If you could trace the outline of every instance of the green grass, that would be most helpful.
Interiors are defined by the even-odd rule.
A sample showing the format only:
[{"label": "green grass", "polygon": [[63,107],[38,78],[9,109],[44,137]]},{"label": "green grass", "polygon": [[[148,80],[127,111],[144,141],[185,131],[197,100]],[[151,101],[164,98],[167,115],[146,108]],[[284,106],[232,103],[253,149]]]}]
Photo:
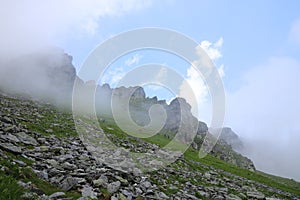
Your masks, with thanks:
[{"label": "green grass", "polygon": [[17,200],[22,199],[22,196],[26,190],[19,186],[15,178],[11,176],[3,175],[5,174],[0,174],[0,200]]},{"label": "green grass", "polygon": [[197,161],[202,163],[231,173],[251,180],[262,183],[269,186],[283,190],[289,192],[298,196],[300,196],[300,191],[299,189],[300,183],[295,182],[292,184],[286,184],[286,182],[290,182],[289,179],[284,178],[276,179],[271,176],[264,173],[258,172],[252,172],[248,170],[240,168],[236,166],[229,163],[223,161],[214,157],[209,154],[205,157],[201,159],[198,156],[198,152],[190,148],[184,153],[186,160],[188,160]]},{"label": "green grass", "polygon": [[[196,161],[204,164],[210,166],[214,167],[251,180],[262,183],[266,185],[286,191],[296,195],[300,197],[300,183],[293,181],[289,179],[279,177],[275,177],[261,172],[252,172],[248,170],[240,168],[234,165],[221,160],[209,154],[205,157],[201,159],[199,157],[199,152],[189,147],[184,154],[186,161]],[[108,133],[117,135],[119,137],[126,137],[126,134],[116,125],[112,119],[108,119],[103,123],[101,123],[101,127]],[[143,139],[144,141],[161,146],[162,147],[169,143],[171,139],[168,139],[162,135],[167,134],[163,132],[152,137]],[[192,164],[190,162],[190,167],[196,170],[205,171],[200,165]],[[114,129],[114,130],[107,129],[108,126]],[[178,180],[177,176],[174,180]],[[263,192],[268,193],[268,190]]]},{"label": "green grass", "polygon": [[[30,167],[20,167],[16,164],[13,164],[10,160],[14,159],[20,160],[31,166],[32,161],[10,153],[6,153],[8,159],[0,158],[0,166],[4,167],[6,171],[0,171],[0,200],[2,199],[2,196],[4,200],[13,199],[21,199],[20,195],[21,196],[26,190],[20,188],[16,180],[20,180],[24,182],[30,182],[38,188],[47,195],[50,195],[55,192],[61,191],[57,186],[53,185],[48,182],[41,179],[34,173]],[[75,199],[80,197],[80,193],[74,192],[66,192],[66,196],[75,198]],[[10,192],[12,196],[7,196]]]}]

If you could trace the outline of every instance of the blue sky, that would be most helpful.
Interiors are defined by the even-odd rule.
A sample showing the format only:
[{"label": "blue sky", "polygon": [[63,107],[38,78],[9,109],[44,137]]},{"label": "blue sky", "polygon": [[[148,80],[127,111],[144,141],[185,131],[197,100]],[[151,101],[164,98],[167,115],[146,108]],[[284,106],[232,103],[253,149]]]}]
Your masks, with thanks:
[{"label": "blue sky", "polygon": [[[0,41],[0,55],[4,56],[9,53],[24,52],[40,48],[44,45],[54,45],[64,49],[69,54],[73,56],[73,62],[77,71],[92,50],[104,41],[122,32],[143,27],[157,27],[175,30],[197,41],[201,47],[205,47],[214,62],[220,70],[223,64],[223,79],[226,96],[226,110],[225,125],[231,127],[250,144],[247,153],[252,158],[259,169],[300,180],[299,170],[300,166],[299,152],[300,134],[300,95],[299,91],[300,75],[300,2],[296,0],[278,1],[265,0],[261,1],[257,0],[247,1],[230,0],[226,1],[206,0],[193,1],[173,0],[160,1],[156,0],[127,0],[122,1],[114,0],[107,1],[101,0],[74,1],[70,0],[37,1],[33,0],[23,1],[12,0],[1,2],[0,11],[1,34]],[[110,82],[119,80],[126,71],[143,64],[150,63],[158,63],[169,66],[183,74],[198,90],[199,94],[201,119],[209,124],[211,115],[208,94],[198,77],[193,76],[189,63],[164,52],[144,51],[133,52],[119,59],[110,67],[111,71],[107,73],[106,80]],[[171,98],[173,94],[151,87],[147,89],[149,96],[157,95],[161,98]]]},{"label": "blue sky", "polygon": [[224,80],[228,89],[236,88],[235,84],[239,82],[239,77],[244,71],[253,66],[264,61],[267,57],[272,56],[291,55],[296,56],[300,49],[289,43],[288,36],[293,22],[299,18],[299,10],[300,6],[298,1],[250,1],[246,2],[242,1],[188,1],[169,1],[161,2],[157,1],[142,9],[118,16],[107,16],[99,19],[99,26],[96,33],[90,37],[72,38],[63,42],[64,49],[74,56],[74,63],[78,67],[93,48],[101,42],[111,36],[127,30],[144,27],[157,27],[173,29],[182,33],[194,39],[199,42],[206,40],[213,42],[222,37],[224,38],[224,44],[222,48],[222,63],[224,63],[226,74]]}]

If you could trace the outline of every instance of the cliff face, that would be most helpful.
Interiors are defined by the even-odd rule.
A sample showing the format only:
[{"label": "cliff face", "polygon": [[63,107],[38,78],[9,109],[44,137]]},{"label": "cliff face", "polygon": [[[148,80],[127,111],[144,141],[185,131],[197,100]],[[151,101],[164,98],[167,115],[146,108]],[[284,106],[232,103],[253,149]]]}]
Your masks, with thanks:
[{"label": "cliff face", "polygon": [[241,151],[243,147],[243,144],[239,137],[232,129],[228,127],[224,127],[223,129],[222,127],[220,138],[221,139],[223,140],[235,150],[237,151]]}]

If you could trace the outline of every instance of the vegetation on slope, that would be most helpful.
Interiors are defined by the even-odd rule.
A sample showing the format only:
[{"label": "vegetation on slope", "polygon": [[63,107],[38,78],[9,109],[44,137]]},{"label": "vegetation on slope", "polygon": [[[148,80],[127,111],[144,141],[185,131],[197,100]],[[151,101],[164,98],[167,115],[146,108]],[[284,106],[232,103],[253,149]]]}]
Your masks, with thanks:
[{"label": "vegetation on slope", "polygon": [[[65,137],[74,136],[77,134],[75,128],[71,112],[69,111],[64,111],[48,104],[41,104],[33,101],[16,99],[17,98],[5,97],[6,99],[5,104],[1,103],[4,109],[2,115],[14,115],[14,110],[18,107],[25,111],[19,116],[13,116],[16,120],[25,125],[32,131],[47,135],[53,134],[59,137]],[[190,168],[194,170],[205,171],[197,162],[210,166],[228,173],[246,178],[256,182],[260,183],[289,192],[298,196],[300,196],[300,183],[296,182],[293,180],[274,176],[257,171],[253,172],[246,170],[225,162],[211,155],[207,155],[204,159],[200,159],[196,150],[190,148],[185,152],[184,157]],[[38,186],[44,193],[49,194],[61,190],[47,182],[40,179],[28,168],[19,168],[17,164],[13,165],[9,162],[6,161],[16,159],[22,161],[28,165],[32,165],[31,161],[22,157],[6,152],[5,154],[7,158],[1,157],[0,162],[1,168],[8,168],[10,173],[6,174],[1,169],[0,174],[0,184],[1,198],[6,199],[20,199],[22,194],[26,191],[18,185],[16,180],[23,180],[25,183],[29,181]],[[101,116],[101,118],[106,120],[99,120],[99,123],[104,131],[107,133],[108,137],[115,137],[127,139],[134,143],[138,143],[139,140],[129,136],[125,133],[115,124],[114,120],[106,116]],[[165,135],[173,135],[167,132],[162,132],[152,137],[143,139],[144,141],[161,146],[167,145],[171,138]],[[26,110],[33,110],[37,112],[34,116],[30,115]],[[78,194],[70,192],[66,196],[76,197]],[[179,177],[169,176],[175,180]],[[176,167],[181,166],[177,162]],[[173,191],[165,191],[167,193]]]}]

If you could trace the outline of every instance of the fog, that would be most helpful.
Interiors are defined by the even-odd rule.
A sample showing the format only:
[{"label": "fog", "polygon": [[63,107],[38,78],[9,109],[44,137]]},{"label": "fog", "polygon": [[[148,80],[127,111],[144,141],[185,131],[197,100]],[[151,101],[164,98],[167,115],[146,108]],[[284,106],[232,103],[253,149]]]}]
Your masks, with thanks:
[{"label": "fog", "polygon": [[43,1],[33,0],[22,1],[12,0],[2,0],[0,8],[0,23],[1,27],[0,48],[0,55],[8,54],[9,53],[15,54],[19,52],[27,52],[48,45],[58,45],[65,44],[70,39],[78,39],[84,37],[90,37],[95,35],[101,28],[101,19],[105,17],[120,16],[129,12],[145,8],[151,5],[151,1],[147,1],[129,0],[125,1],[115,0],[108,1],[104,0],[88,0],[84,1],[62,0]]},{"label": "fog", "polygon": [[[84,1],[62,0],[45,1],[31,0],[25,1],[9,0],[5,0],[0,2],[0,24],[1,28],[0,41],[0,82],[2,90],[8,90],[21,93],[29,93],[39,98],[42,97],[51,98],[56,102],[61,103],[65,98],[70,96],[70,94],[65,94],[71,91],[70,83],[73,86],[75,70],[72,64],[72,58],[64,53],[62,49],[57,48],[56,46],[64,47],[65,44],[80,38],[91,38],[101,30],[101,19],[105,17],[118,16],[128,12],[141,9],[150,5],[150,1],[138,1],[134,0],[124,1],[114,0],[110,1],[102,0],[90,0]],[[59,71],[63,73],[56,73]]]},{"label": "fog", "polygon": [[246,145],[245,152],[254,162],[257,168],[267,172],[300,180],[300,161],[299,157],[300,147],[300,126],[299,122],[300,118],[300,94],[299,90],[300,82],[300,65],[299,61],[284,57],[272,57],[263,64],[255,67],[245,73],[241,80],[242,83],[239,90],[229,93],[227,97],[228,106],[226,123],[232,127],[243,139]]},{"label": "fog", "polygon": [[[148,1],[89,1],[55,0],[46,2],[34,0],[22,1],[9,0],[1,1],[0,14],[1,35],[0,40],[0,84],[2,88],[24,93],[28,92],[38,96],[52,97],[56,94],[55,100],[64,99],[65,89],[70,88],[69,81],[75,77],[75,70],[72,65],[72,59],[60,50],[49,46],[63,44],[71,37],[88,37],[96,33],[100,29],[99,25],[102,17],[109,16],[116,16],[150,5]],[[274,57],[245,73],[241,80],[241,85],[237,91],[228,92],[227,98],[228,106],[227,111],[226,124],[242,137],[245,142],[245,152],[254,162],[258,169],[275,174],[294,178],[300,181],[300,161],[299,157],[300,147],[300,129],[299,125],[300,115],[300,94],[299,90],[300,82],[300,65],[299,61],[284,57]],[[58,74],[49,72],[50,67],[52,72],[63,69],[64,73],[60,76]]]}]

